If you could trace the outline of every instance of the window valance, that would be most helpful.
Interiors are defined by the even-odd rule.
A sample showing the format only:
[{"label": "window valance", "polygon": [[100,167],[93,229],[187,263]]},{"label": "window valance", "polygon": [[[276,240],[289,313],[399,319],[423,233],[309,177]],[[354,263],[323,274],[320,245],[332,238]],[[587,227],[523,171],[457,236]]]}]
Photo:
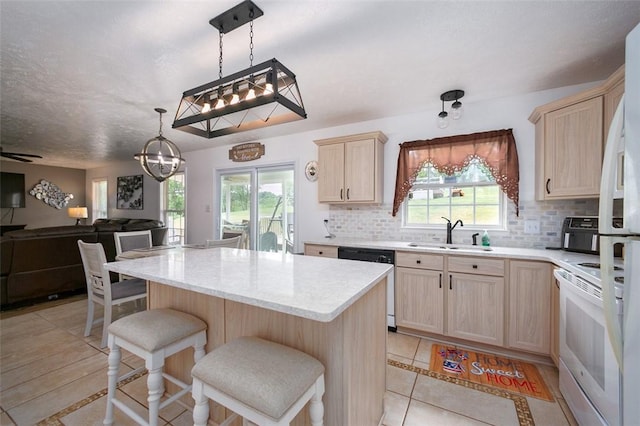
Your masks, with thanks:
[{"label": "window valance", "polygon": [[401,144],[398,160],[395,195],[392,215],[396,216],[400,206],[410,191],[421,168],[427,163],[431,163],[438,172],[450,175],[462,171],[473,159],[477,158],[485,164],[498,185],[508,198],[514,202],[516,207],[516,215],[519,215],[519,166],[517,150],[514,137],[511,129],[493,131],[424,140],[405,142]]}]

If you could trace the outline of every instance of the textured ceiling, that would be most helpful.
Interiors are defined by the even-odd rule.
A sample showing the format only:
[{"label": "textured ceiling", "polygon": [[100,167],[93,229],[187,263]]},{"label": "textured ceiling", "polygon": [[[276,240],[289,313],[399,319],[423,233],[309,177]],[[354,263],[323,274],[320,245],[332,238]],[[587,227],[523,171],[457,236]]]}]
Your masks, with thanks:
[{"label": "textured ceiling", "polygon": [[[624,37],[640,20],[640,1],[354,1],[254,0],[265,14],[254,23],[254,64],[275,57],[296,73],[309,119],[209,140],[171,129],[171,123],[183,91],[218,78],[218,33],[207,21],[241,1],[124,1],[0,1],[0,141],[4,150],[43,155],[35,164],[80,168],[92,168],[128,159],[159,131],[155,107],[165,107],[164,134],[186,152],[223,144],[230,144],[389,116],[440,108],[439,93],[456,88],[466,90],[465,103],[604,79],[624,62]],[[224,35],[223,75],[249,67],[248,25]]]}]

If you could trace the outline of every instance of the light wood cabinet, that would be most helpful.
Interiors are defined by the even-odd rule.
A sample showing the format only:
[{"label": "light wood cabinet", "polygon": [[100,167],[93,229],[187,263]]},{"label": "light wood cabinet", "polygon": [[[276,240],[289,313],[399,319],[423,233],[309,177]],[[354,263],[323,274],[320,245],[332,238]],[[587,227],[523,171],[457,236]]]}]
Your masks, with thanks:
[{"label": "light wood cabinet", "polygon": [[331,258],[338,258],[338,247],[334,246],[320,245],[312,244],[308,244],[304,243],[304,254],[308,256],[315,256]]},{"label": "light wood cabinet", "polygon": [[357,203],[381,203],[383,194],[383,144],[387,141],[387,137],[381,132],[366,133],[342,137],[318,140],[314,141],[318,146],[318,201],[322,203],[340,204]]},{"label": "light wood cabinet", "polygon": [[396,252],[395,285],[395,305],[396,325],[438,334],[444,334],[444,302],[443,275],[444,257],[439,255],[405,252]]},{"label": "light wood cabinet", "polygon": [[624,76],[624,67],[621,67],[607,80],[604,97],[604,130],[605,144],[606,142],[606,136],[616,110],[625,90],[624,85],[625,81]]},{"label": "light wood cabinet", "polygon": [[535,124],[536,164],[536,199],[541,200],[587,198],[597,198],[599,194],[602,161],[608,126],[624,88],[624,66],[602,84],[588,90],[536,108],[528,119]]},{"label": "light wood cabinet", "polygon": [[[480,258],[449,256],[448,286],[447,299],[447,322],[445,333],[449,336],[461,338],[472,341],[502,346],[504,341],[504,298],[505,282],[503,276],[499,276],[500,270],[504,271],[504,260]],[[486,262],[497,264],[497,268],[486,267],[491,271],[492,275],[475,274],[455,272],[456,269],[478,270]]]},{"label": "light wood cabinet", "polygon": [[521,261],[511,260],[509,275],[509,305],[508,347],[544,354],[550,354],[552,306],[551,302],[552,276],[550,263],[543,262]]},{"label": "light wood cabinet", "polygon": [[504,260],[461,256],[448,256],[411,252],[397,252],[396,254],[395,298],[396,308],[396,324],[400,327],[406,327],[415,330],[461,338],[468,340],[502,346],[504,339]]}]

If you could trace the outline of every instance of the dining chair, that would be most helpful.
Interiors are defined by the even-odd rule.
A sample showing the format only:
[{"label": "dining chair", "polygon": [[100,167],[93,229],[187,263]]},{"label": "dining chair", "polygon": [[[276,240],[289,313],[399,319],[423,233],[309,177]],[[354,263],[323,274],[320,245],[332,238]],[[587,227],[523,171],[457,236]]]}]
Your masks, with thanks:
[{"label": "dining chair", "polygon": [[[116,282],[112,282],[109,273],[105,268],[106,257],[102,243],[88,243],[78,240],[78,245],[80,252],[86,279],[88,298],[88,308],[84,336],[89,337],[93,325],[103,322],[103,326],[101,342],[101,348],[107,347],[108,327],[111,323],[113,314],[113,306],[128,302],[145,298],[147,295],[146,280],[134,278]],[[94,319],[96,303],[102,305],[104,312],[102,318]]]},{"label": "dining chair", "polygon": [[[142,231],[114,232],[116,255],[117,256],[124,252],[136,249],[152,247],[152,235],[150,230],[145,230]],[[127,280],[133,278],[119,273],[119,281]]]},{"label": "dining chair", "polygon": [[206,240],[206,248],[222,247],[239,248],[242,240],[242,235],[238,235],[238,236],[230,238],[226,238],[218,240]]},{"label": "dining chair", "polygon": [[116,255],[135,249],[144,248],[148,248],[152,246],[152,235],[150,230],[146,230],[144,231],[114,232],[115,245],[116,249]]}]

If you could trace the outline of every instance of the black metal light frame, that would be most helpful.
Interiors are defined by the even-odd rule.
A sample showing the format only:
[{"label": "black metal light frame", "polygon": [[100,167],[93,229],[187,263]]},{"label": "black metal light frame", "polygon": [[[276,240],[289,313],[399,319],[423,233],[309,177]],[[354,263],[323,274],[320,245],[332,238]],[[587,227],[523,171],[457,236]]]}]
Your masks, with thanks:
[{"label": "black metal light frame", "polygon": [[[185,91],[178,107],[172,127],[189,133],[208,138],[212,138],[307,118],[295,74],[274,58],[222,78],[221,68],[219,79]],[[221,35],[231,31],[263,15],[262,11],[251,0],[246,0],[208,22],[218,29]],[[222,98],[225,105],[217,109],[213,106]],[[255,97],[246,98],[250,90],[255,91]],[[231,101],[234,92],[238,97],[236,101]],[[222,49],[219,56],[222,64]]]},{"label": "black metal light frame", "polygon": [[[274,58],[260,64],[184,92],[172,127],[189,133],[208,138],[212,138],[307,118],[306,114],[294,73]],[[219,88],[227,98],[233,93],[234,85],[239,87],[241,101],[232,105],[226,105],[220,109],[211,108],[208,112],[202,112],[206,101],[214,105],[218,97]],[[247,100],[242,97],[251,87],[258,92],[254,99]],[[267,82],[273,86],[272,93],[264,93]]]}]

